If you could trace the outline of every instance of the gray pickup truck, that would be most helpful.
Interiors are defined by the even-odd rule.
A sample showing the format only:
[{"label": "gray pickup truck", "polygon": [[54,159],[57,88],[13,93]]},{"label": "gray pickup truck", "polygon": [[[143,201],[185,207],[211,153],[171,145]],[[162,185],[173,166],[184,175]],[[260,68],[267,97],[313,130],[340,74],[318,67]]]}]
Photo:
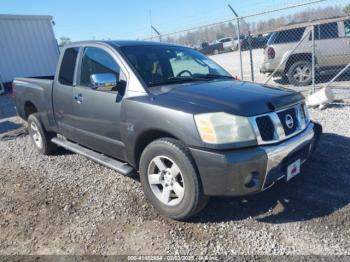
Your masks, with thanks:
[{"label": "gray pickup truck", "polygon": [[177,220],[188,219],[204,208],[210,196],[240,196],[261,192],[280,180],[288,181],[300,173],[300,167],[307,159],[314,149],[322,130],[321,126],[311,121],[302,95],[292,91],[236,80],[216,63],[197,51],[182,46],[150,42],[128,41],[89,41],[69,44],[63,48],[55,76],[37,78],[16,78],[13,84],[16,106],[19,116],[26,120],[33,143],[41,154],[51,154],[60,146],[85,156],[122,174],[127,175],[139,173],[142,186],[148,200],[161,214]]}]

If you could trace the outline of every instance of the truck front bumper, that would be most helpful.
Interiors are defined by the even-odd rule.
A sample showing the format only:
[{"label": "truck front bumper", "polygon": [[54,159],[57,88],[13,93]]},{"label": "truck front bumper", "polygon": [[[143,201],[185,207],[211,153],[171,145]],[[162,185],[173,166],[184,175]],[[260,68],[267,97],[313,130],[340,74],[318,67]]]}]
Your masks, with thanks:
[{"label": "truck front bumper", "polygon": [[200,149],[191,148],[191,151],[198,168],[205,194],[211,196],[239,196],[257,193],[264,190],[272,185],[277,181],[286,178],[287,167],[292,163],[300,159],[302,164],[306,161],[316,146],[319,138],[322,132],[322,127],[318,124],[310,123],[308,127],[301,133],[292,138],[275,145],[270,145],[244,149],[228,151],[208,151]]}]

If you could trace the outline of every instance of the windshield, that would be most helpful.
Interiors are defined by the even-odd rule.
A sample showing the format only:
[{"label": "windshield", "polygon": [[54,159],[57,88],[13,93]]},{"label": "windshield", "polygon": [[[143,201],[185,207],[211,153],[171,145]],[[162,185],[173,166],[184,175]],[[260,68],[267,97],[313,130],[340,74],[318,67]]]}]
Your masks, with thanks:
[{"label": "windshield", "polygon": [[211,81],[217,79],[230,79],[233,77],[217,64],[197,51],[186,47],[164,46],[157,46],[134,46],[122,47],[121,49],[148,87],[157,86],[166,84],[183,83],[195,81]]}]

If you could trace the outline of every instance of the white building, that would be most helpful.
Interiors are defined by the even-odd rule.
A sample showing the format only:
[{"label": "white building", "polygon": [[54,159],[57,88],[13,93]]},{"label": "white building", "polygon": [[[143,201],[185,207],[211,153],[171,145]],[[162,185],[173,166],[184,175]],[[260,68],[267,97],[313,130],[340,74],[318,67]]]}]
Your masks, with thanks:
[{"label": "white building", "polygon": [[59,55],[59,51],[52,27],[52,16],[14,15],[0,15],[0,82],[5,83],[12,82],[15,77],[49,76],[54,75]]}]

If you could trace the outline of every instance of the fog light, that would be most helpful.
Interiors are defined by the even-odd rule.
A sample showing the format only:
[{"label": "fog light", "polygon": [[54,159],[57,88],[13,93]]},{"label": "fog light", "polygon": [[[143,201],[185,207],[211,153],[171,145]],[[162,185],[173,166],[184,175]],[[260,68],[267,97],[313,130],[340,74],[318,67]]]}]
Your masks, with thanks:
[{"label": "fog light", "polygon": [[252,188],[256,186],[258,184],[260,175],[259,172],[255,171],[253,172],[252,172],[248,174],[247,175],[244,180],[244,185],[248,188]]}]

